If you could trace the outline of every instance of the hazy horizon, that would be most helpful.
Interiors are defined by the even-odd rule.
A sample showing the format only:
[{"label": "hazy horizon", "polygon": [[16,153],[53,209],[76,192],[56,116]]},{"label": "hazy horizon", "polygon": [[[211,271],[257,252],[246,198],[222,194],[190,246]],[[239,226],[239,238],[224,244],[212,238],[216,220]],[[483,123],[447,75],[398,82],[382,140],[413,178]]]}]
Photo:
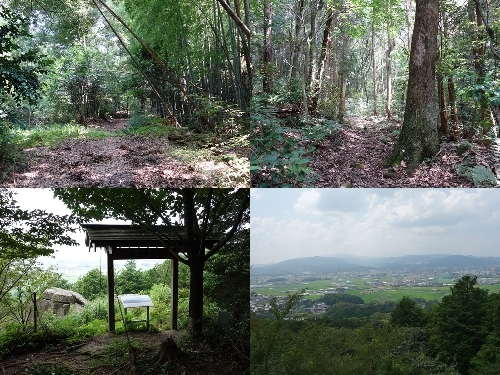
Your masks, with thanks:
[{"label": "hazy horizon", "polygon": [[500,192],[496,189],[251,189],[251,265],[263,265],[277,263],[283,260],[315,256],[333,256],[340,253],[357,256],[382,257],[441,254],[452,255],[499,256],[497,235],[500,216]]},{"label": "hazy horizon", "polygon": [[[80,244],[77,246],[55,246],[53,257],[41,257],[37,259],[45,266],[55,266],[63,276],[72,278],[83,275],[92,269],[101,267],[104,273],[106,273],[106,256],[101,249],[91,250],[85,245],[85,232],[81,230],[69,235]],[[20,207],[27,210],[41,209],[54,214],[61,215],[72,214],[62,201],[54,197],[54,192],[50,189],[31,189],[23,188],[21,189],[9,189],[16,193],[14,197]],[[163,260],[136,260],[138,268],[146,269],[157,263],[161,263]],[[112,219],[108,219],[99,223],[108,224],[125,223],[127,222]],[[121,268],[128,261],[124,260],[122,261],[115,261],[115,269]]]},{"label": "hazy horizon", "polygon": [[353,255],[342,253],[336,254],[315,255],[305,256],[301,256],[293,258],[289,258],[281,260],[276,262],[270,263],[251,263],[252,266],[263,266],[272,265],[280,263],[284,261],[298,259],[313,257],[335,258],[339,258],[343,259],[346,257],[356,257],[373,259],[394,258],[402,257],[407,256],[416,256],[418,255],[423,256],[427,255],[432,256],[442,256],[444,257],[449,256],[453,256],[457,255],[475,257],[483,258],[492,257],[496,257],[500,258],[500,253],[498,256],[494,255],[485,255],[485,256],[470,254],[454,254],[450,253],[416,254],[407,254],[399,256],[398,255],[384,256],[385,255],[365,256]]}]

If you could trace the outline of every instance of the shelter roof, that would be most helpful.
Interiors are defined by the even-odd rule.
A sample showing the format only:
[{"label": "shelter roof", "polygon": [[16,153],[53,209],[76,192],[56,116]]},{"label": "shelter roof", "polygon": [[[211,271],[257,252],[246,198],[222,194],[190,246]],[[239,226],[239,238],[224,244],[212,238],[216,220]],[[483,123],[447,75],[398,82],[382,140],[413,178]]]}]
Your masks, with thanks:
[{"label": "shelter roof", "polygon": [[[185,247],[183,239],[185,231],[183,227],[179,227],[153,226],[151,232],[142,227],[137,225],[119,224],[81,224],[86,233],[85,244],[89,247],[106,247],[110,246],[116,248],[174,248],[178,251],[183,251]],[[205,240],[206,247],[211,248],[219,240],[210,238]]]}]

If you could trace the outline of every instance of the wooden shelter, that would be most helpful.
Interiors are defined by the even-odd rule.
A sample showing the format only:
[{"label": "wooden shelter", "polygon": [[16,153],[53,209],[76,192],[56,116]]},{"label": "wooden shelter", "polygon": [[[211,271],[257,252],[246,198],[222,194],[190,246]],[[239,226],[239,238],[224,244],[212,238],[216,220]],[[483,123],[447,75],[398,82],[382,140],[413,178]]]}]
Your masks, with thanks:
[{"label": "wooden shelter", "polygon": [[[81,224],[86,233],[85,244],[90,248],[104,248],[107,255],[108,317],[108,327],[111,332],[115,330],[114,309],[115,300],[114,287],[114,260],[155,259],[171,259],[171,329],[177,329],[178,306],[178,260],[173,254],[185,253],[187,249],[182,227],[174,228],[168,228],[164,226],[153,226],[150,231],[138,225]],[[209,239],[205,241],[207,247],[212,247],[218,240]]]}]

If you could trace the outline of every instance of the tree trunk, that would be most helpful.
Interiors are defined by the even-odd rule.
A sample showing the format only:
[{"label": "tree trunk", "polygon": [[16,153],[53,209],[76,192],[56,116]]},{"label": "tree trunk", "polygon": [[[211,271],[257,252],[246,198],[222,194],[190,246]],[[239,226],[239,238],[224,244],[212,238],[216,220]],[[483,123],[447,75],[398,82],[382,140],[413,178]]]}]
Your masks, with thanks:
[{"label": "tree trunk", "polygon": [[333,13],[332,9],[328,9],[327,18],[325,27],[324,31],[320,57],[320,62],[319,69],[314,85],[311,102],[311,111],[314,112],[316,111],[319,98],[321,94],[321,90],[327,56],[328,45],[330,38],[330,31],[333,19]]},{"label": "tree trunk", "polygon": [[188,330],[192,336],[199,336],[202,332],[203,304],[203,278],[204,260],[200,259],[195,262],[191,260],[189,265],[190,269],[190,284],[189,307],[189,315]]},{"label": "tree trunk", "polygon": [[377,108],[377,79],[376,68],[375,47],[375,29],[374,22],[372,19],[371,32],[371,54],[373,73],[373,102],[374,100],[373,107],[373,114],[374,116],[378,115]]},{"label": "tree trunk", "polygon": [[309,112],[308,109],[308,101],[306,85],[306,79],[307,67],[306,60],[304,57],[302,62],[303,66],[302,83],[303,108],[303,112],[304,116],[308,116]]},{"label": "tree trunk", "polygon": [[188,265],[190,269],[190,284],[189,307],[189,314],[188,329],[191,335],[195,336],[199,336],[202,332],[203,302],[203,273],[205,257],[205,251],[201,247],[201,237],[198,233],[198,225],[196,213],[194,207],[194,191],[191,189],[182,189],[184,209],[184,224],[186,232],[187,242]]},{"label": "tree trunk", "polygon": [[439,142],[437,132],[436,91],[435,69],[437,52],[437,39],[439,16],[439,0],[418,0],[416,6],[415,21],[410,55],[409,76],[404,118],[400,135],[394,150],[386,162],[391,165],[399,164],[402,160],[406,161],[410,171],[425,158],[434,156],[439,151]]},{"label": "tree trunk", "polygon": [[439,134],[443,135],[447,137],[449,136],[448,118],[446,100],[444,88],[444,79],[442,74],[438,74],[437,83],[438,89],[439,107],[440,119]]},{"label": "tree trunk", "polygon": [[[483,85],[485,80],[485,66],[484,62],[485,48],[485,43],[482,36],[483,28],[483,20],[478,2],[470,0],[469,5],[469,18],[471,22],[476,24],[476,35],[473,41],[473,47],[472,49],[474,57],[474,65],[477,76],[476,82],[478,86]],[[494,124],[491,118],[489,105],[484,97],[484,91],[480,89],[480,99],[476,106],[478,110],[477,118],[482,128],[483,135],[487,134]]]},{"label": "tree trunk", "polygon": [[298,0],[296,4],[295,17],[295,27],[291,49],[291,63],[292,65],[290,71],[289,80],[291,81],[297,78],[299,71],[299,57],[301,49],[301,44],[299,41],[300,33],[302,26],[302,16],[304,5],[304,0]]},{"label": "tree trunk", "polygon": [[347,81],[345,75],[346,74],[341,74],[341,79],[340,77],[341,82],[340,95],[339,109],[338,114],[338,120],[339,122],[343,122],[345,114],[346,100],[346,85]]},{"label": "tree trunk", "polygon": [[457,111],[456,96],[455,91],[454,80],[453,76],[449,76],[451,77],[448,77],[448,93],[450,106],[452,125],[456,137],[458,140],[459,135],[458,128],[458,116]]},{"label": "tree trunk", "polygon": [[309,42],[309,65],[308,80],[311,90],[314,86],[314,81],[316,69],[316,45],[315,41],[316,35],[316,24],[317,16],[323,6],[323,2],[315,0],[316,1],[311,1],[311,10]]},{"label": "tree trunk", "polygon": [[395,38],[391,37],[389,28],[388,26],[387,33],[387,42],[388,40],[386,55],[386,87],[387,92],[386,99],[386,115],[389,120],[392,116],[392,99],[393,95],[392,82],[392,65],[391,54],[395,46]]},{"label": "tree trunk", "polygon": [[271,93],[273,89],[273,81],[272,62],[273,58],[272,47],[272,15],[271,0],[265,0],[264,5],[264,43],[263,66],[263,91],[266,93]]}]

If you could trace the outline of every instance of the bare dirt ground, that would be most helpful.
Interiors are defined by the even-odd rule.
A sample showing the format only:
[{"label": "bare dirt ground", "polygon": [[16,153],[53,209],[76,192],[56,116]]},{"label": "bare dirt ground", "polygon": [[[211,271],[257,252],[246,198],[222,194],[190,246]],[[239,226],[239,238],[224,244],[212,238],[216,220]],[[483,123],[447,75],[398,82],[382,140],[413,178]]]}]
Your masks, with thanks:
[{"label": "bare dirt ground", "polygon": [[[0,363],[0,374],[5,375],[19,375],[31,369],[35,369],[44,366],[63,366],[78,374],[128,374],[131,370],[125,349],[123,350],[124,364],[111,369],[109,361],[114,359],[105,356],[106,348],[112,345],[117,345],[125,348],[127,339],[125,335],[105,334],[90,339],[85,342],[70,346],[66,344],[58,345],[35,352],[15,355]],[[214,353],[206,344],[189,344],[182,349],[186,355],[182,360],[176,361],[172,360],[163,365],[165,373],[176,375],[186,374],[193,375],[223,374],[232,375],[240,375],[242,370],[236,371],[234,363],[218,353]],[[178,331],[165,331],[156,333],[140,332],[129,332],[131,342],[140,349],[136,363],[141,363],[141,356],[151,357],[158,352],[161,342],[170,337],[178,342],[183,339],[183,334]],[[137,366],[137,374],[141,374],[141,366]],[[153,369],[151,373],[155,374],[158,372]],[[154,364],[148,363],[150,368]]]},{"label": "bare dirt ground", "polygon": [[496,173],[495,167],[499,163],[490,148],[476,143],[472,149],[464,152],[458,152],[459,142],[442,142],[440,152],[433,158],[421,163],[413,173],[408,173],[406,166],[388,167],[384,166],[383,162],[390,154],[397,139],[397,132],[401,127],[400,123],[379,119],[355,117],[349,119],[349,123],[338,130],[336,135],[331,139],[314,145],[316,149],[312,155],[311,168],[321,176],[315,181],[315,187],[449,187],[474,187],[473,183],[469,179],[459,176],[456,166],[471,160],[477,165],[482,165]]},{"label": "bare dirt ground", "polygon": [[[108,137],[104,139],[70,138],[57,147],[39,147],[26,150],[28,162],[21,170],[14,170],[0,186],[7,187],[143,187],[249,187],[249,167],[244,168],[233,161],[244,157],[245,150],[234,148],[224,149],[225,158],[221,158],[217,145],[196,145],[201,148],[206,148],[211,157],[205,160],[193,159],[180,160],[174,155],[182,146],[189,135],[171,140],[166,137],[158,137],[125,135]],[[101,130],[111,132],[128,127],[125,119],[119,119],[108,122],[88,125]]]}]

